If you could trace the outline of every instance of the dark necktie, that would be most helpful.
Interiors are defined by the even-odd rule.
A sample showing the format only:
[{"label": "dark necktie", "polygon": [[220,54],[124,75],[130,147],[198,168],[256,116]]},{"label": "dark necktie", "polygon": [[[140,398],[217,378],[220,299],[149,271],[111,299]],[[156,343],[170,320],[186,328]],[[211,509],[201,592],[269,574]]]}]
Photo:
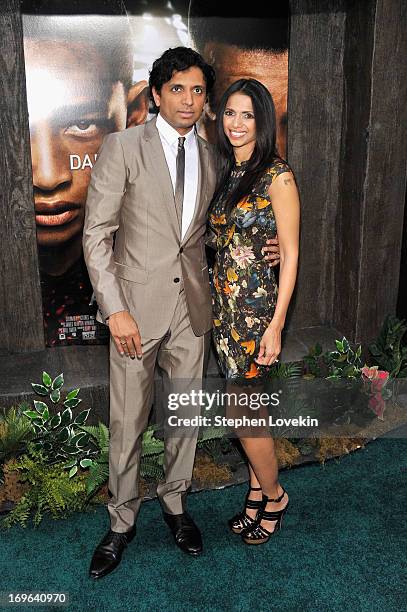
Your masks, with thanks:
[{"label": "dark necktie", "polygon": [[185,167],[185,151],[184,147],[185,137],[178,137],[178,148],[176,162],[176,173],[175,196],[175,200],[176,210],[180,228],[181,233],[182,231],[182,215],[183,205],[184,189]]}]

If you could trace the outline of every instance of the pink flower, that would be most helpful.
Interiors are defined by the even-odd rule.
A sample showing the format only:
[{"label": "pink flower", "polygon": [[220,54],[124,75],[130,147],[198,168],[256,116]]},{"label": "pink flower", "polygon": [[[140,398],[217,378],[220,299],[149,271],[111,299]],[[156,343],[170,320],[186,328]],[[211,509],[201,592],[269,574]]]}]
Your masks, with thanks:
[{"label": "pink flower", "polygon": [[389,372],[385,371],[378,370],[378,366],[373,366],[369,368],[368,366],[364,366],[361,370],[362,376],[363,377],[370,380],[380,379],[383,380],[387,380],[389,377]]},{"label": "pink flower", "polygon": [[369,400],[369,406],[377,416],[379,419],[384,420],[383,415],[385,407],[385,401],[382,396],[382,390],[389,378],[389,372],[380,370],[379,371],[378,366],[367,367],[369,366],[364,366],[361,370],[363,382],[366,390],[371,396]]},{"label": "pink flower", "polygon": [[362,374],[362,378],[364,382],[366,387],[370,388],[372,393],[379,393],[389,379],[389,372],[385,371],[378,370],[378,366],[374,366],[370,368],[366,366],[361,370]]},{"label": "pink flower", "polygon": [[255,256],[253,252],[252,247],[242,246],[238,246],[238,247],[230,249],[231,256],[236,262],[239,267],[243,269],[247,268],[251,261],[255,260]]},{"label": "pink flower", "polygon": [[364,378],[371,379],[375,377],[377,373],[378,369],[378,366],[374,366],[369,368],[366,364],[361,370],[362,375]]}]

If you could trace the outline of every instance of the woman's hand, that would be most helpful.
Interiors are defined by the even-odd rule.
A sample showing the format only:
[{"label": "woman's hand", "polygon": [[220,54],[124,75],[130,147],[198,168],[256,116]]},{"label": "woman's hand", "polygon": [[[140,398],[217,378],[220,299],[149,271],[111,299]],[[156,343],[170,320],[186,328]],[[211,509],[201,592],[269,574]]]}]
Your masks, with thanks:
[{"label": "woman's hand", "polygon": [[281,338],[282,326],[278,324],[271,322],[264,334],[261,340],[259,354],[255,360],[257,364],[267,366],[271,365],[274,363],[281,351]]}]

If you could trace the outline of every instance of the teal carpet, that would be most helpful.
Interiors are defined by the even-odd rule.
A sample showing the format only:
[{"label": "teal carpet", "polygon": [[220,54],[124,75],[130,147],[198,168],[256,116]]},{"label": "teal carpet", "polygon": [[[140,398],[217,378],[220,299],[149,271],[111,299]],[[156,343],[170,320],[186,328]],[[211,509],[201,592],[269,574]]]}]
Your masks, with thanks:
[{"label": "teal carpet", "polygon": [[95,513],[75,515],[64,521],[45,520],[38,529],[17,527],[0,534],[0,592],[69,592],[70,603],[67,607],[25,606],[14,609],[121,612],[154,610],[179,611],[319,611],[407,611],[406,517],[407,441],[383,439],[368,444],[366,448],[321,466],[314,464],[283,471],[280,480],[290,494],[290,506],[282,530],[264,546],[248,547],[226,529],[227,518],[240,508],[247,486],[241,485],[218,491],[208,491],[189,495],[188,509],[203,532],[205,551],[200,558],[189,558],[174,546],[168,529],[162,520],[158,501],[142,504],[138,525],[138,534],[126,551],[122,563],[113,573],[95,583],[87,577],[89,562],[94,548],[108,527],[107,512],[102,506]]}]

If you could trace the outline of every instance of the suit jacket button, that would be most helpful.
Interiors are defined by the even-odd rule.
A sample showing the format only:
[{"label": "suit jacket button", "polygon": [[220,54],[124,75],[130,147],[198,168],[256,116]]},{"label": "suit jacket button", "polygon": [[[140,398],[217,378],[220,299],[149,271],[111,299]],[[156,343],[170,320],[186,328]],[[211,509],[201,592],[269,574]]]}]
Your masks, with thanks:
[{"label": "suit jacket button", "polygon": [[174,277],[174,283],[176,283],[180,282],[180,278],[176,277],[175,279]]},{"label": "suit jacket button", "polygon": [[179,252],[180,254],[183,253],[183,247],[180,247]]}]

